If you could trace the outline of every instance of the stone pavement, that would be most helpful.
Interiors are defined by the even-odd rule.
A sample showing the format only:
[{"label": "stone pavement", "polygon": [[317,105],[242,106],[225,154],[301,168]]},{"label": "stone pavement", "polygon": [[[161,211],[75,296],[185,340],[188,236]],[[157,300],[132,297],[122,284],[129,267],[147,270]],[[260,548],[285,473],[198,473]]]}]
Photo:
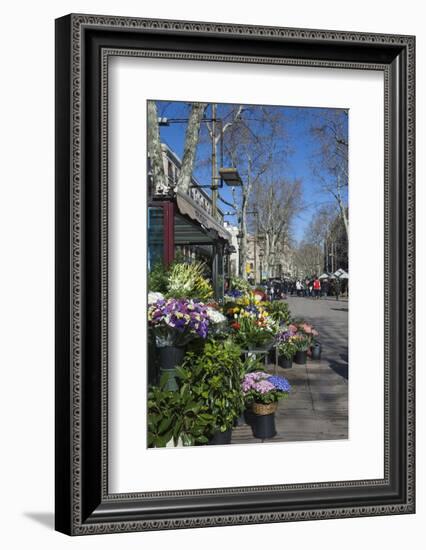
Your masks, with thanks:
[{"label": "stone pavement", "polygon": [[[277,436],[267,442],[347,439],[348,433],[348,302],[332,299],[322,299],[289,297],[288,302],[293,317],[301,317],[315,326],[320,333],[319,339],[322,345],[322,357],[320,361],[312,361],[308,359],[307,365],[295,365],[290,369],[278,368],[278,374],[287,378],[292,386],[292,392],[288,398],[280,401],[276,415]],[[237,444],[263,442],[253,437],[251,428],[247,423],[233,430],[232,443]],[[274,365],[268,365],[268,371],[273,373]]]}]

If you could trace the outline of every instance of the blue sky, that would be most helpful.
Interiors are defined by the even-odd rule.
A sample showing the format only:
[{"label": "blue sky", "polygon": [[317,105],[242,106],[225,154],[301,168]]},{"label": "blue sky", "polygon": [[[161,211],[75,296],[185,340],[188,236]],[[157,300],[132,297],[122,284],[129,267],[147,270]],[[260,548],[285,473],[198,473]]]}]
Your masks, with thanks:
[{"label": "blue sky", "polygon": [[[318,143],[311,131],[312,125],[320,125],[331,112],[337,109],[281,106],[283,107],[268,107],[281,115],[284,135],[277,140],[277,149],[287,152],[278,156],[278,171],[281,177],[291,180],[298,179],[302,181],[302,190],[305,207],[293,224],[293,235],[296,240],[302,239],[306,228],[317,208],[325,204],[330,204],[330,208],[335,208],[331,195],[323,191],[314,176],[313,169],[318,158]],[[202,131],[197,152],[197,162],[194,171],[194,175],[200,184],[210,184],[211,168],[205,161],[210,157],[211,145],[206,134],[206,124],[202,124]],[[160,126],[161,139],[182,158],[185,137],[186,123],[172,123],[168,126]],[[187,118],[189,111],[188,103],[179,102],[170,102],[158,101],[157,105],[159,117],[176,118]],[[234,106],[230,105],[218,104],[217,109],[217,117],[226,117]],[[227,200],[231,201],[231,194],[228,187],[224,186],[220,193]],[[255,116],[257,107],[248,107],[248,111],[241,116]],[[206,119],[211,117],[211,107],[209,103],[205,115]],[[219,207],[224,211],[230,211],[229,207],[219,202]],[[236,219],[232,216],[226,216],[227,221],[235,223]],[[225,159],[224,165],[230,165],[229,161]],[[343,114],[343,110],[336,110]]]}]

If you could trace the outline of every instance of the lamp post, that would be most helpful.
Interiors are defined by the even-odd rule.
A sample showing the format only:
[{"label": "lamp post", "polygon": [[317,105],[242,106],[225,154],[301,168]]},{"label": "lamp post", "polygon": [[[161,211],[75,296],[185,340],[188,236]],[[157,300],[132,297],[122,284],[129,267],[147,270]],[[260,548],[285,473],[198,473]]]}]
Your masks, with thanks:
[{"label": "lamp post", "polygon": [[255,225],[254,244],[254,263],[255,283],[257,283],[257,257],[258,225],[258,218],[259,214],[258,210],[254,210],[252,211],[248,211],[247,214],[251,214],[254,215],[255,219]]}]

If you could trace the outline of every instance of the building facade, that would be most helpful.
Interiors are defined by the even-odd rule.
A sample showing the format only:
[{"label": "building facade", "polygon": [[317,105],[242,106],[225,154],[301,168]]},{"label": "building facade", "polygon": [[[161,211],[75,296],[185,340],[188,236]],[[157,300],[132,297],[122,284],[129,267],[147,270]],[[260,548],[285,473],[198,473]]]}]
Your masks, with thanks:
[{"label": "building facade", "polygon": [[180,170],[182,164],[180,159],[166,144],[162,144],[163,162],[167,183],[166,187],[156,188],[150,169],[148,157],[148,270],[152,269],[156,264],[160,263],[166,266],[176,259],[185,262],[200,260],[204,262],[207,276],[211,279],[216,297],[220,299],[223,295],[225,274],[224,269],[225,255],[232,237],[224,225],[224,214],[219,208],[215,217],[212,216],[212,202],[208,193],[202,188],[194,177],[188,192],[182,192],[177,185]]}]

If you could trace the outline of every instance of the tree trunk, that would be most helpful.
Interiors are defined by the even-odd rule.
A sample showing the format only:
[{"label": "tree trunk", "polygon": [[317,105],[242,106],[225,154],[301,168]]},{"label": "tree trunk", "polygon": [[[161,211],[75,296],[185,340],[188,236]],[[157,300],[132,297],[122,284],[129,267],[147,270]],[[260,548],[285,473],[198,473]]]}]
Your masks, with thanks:
[{"label": "tree trunk", "polygon": [[243,279],[247,280],[247,273],[246,269],[247,259],[247,206],[248,204],[247,189],[243,188],[242,198],[241,215],[240,226],[239,230],[240,234],[240,266],[239,264],[240,275]]},{"label": "tree trunk", "polygon": [[270,277],[270,269],[271,255],[270,238],[269,233],[265,233],[265,255],[264,253],[265,259],[266,275],[266,279],[267,281]]},{"label": "tree trunk", "polygon": [[168,194],[170,190],[165,174],[163,160],[163,152],[162,152],[157,110],[155,101],[148,101],[147,112],[147,130],[148,150],[150,163],[150,167],[153,181],[153,193],[156,195],[161,195]]},{"label": "tree trunk", "polygon": [[177,189],[184,193],[188,193],[191,184],[193,167],[194,163],[199,136],[201,122],[207,103],[193,103],[186,132],[184,151],[181,168],[177,184]]},{"label": "tree trunk", "polygon": [[349,242],[349,226],[348,219],[345,207],[342,200],[339,198],[338,203],[341,216],[342,220],[344,224],[347,240],[348,244]]}]

